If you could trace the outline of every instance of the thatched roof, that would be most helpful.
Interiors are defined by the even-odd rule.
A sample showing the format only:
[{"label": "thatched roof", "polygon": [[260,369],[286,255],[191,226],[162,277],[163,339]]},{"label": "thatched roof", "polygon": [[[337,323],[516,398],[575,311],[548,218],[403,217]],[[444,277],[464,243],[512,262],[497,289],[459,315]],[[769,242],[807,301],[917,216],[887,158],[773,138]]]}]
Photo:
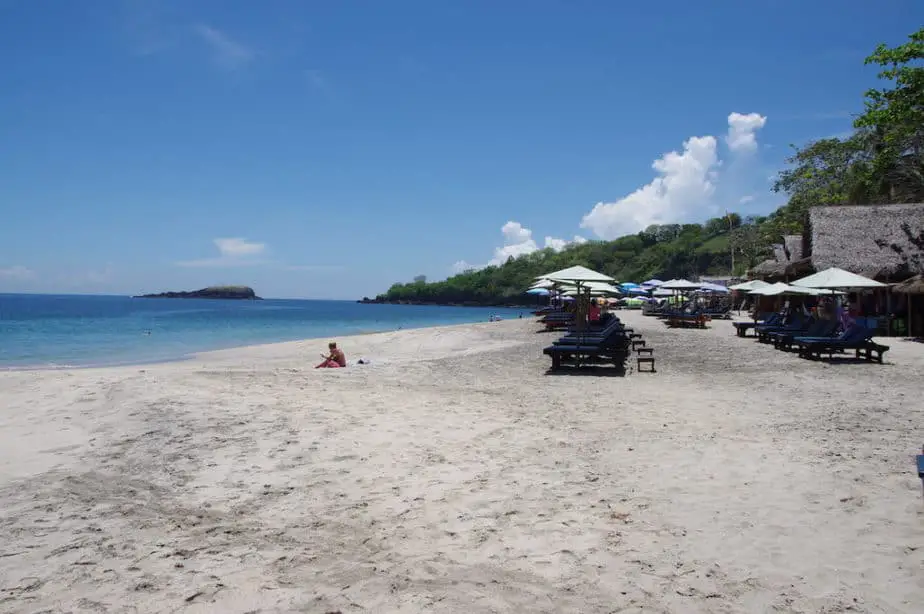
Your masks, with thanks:
[{"label": "thatched roof", "polygon": [[784,263],[789,261],[786,255],[785,246],[782,244],[773,244],[772,247],[773,255],[775,262],[780,263]]},{"label": "thatched roof", "polygon": [[794,262],[803,259],[803,239],[802,235],[787,235],[783,237],[785,250],[789,261]]},{"label": "thatched roof", "polygon": [[751,268],[748,272],[750,276],[764,279],[785,277],[789,272],[789,268],[794,262],[802,257],[802,248],[803,238],[799,235],[788,235],[783,237],[783,243],[772,245],[773,258],[766,260]]},{"label": "thatched roof", "polygon": [[879,280],[899,279],[924,271],[924,204],[905,204],[899,205],[825,206],[810,208],[807,229],[812,267],[817,271],[836,267]]},{"label": "thatched roof", "polygon": [[908,294],[924,294],[924,275],[919,274],[901,283],[892,286],[892,290],[896,292]]},{"label": "thatched roof", "polygon": [[775,259],[768,259],[751,268],[748,272],[751,277],[765,278],[782,276],[786,273],[787,262],[780,262]]}]

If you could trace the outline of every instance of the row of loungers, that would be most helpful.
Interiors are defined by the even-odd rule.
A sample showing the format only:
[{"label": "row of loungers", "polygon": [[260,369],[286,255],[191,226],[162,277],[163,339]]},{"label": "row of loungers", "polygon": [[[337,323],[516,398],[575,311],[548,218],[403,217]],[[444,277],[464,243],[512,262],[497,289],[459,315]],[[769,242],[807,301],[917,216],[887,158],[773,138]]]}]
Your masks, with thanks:
[{"label": "row of loungers", "polygon": [[571,312],[558,310],[548,312],[541,316],[540,322],[545,325],[546,330],[552,331],[550,330],[568,329],[574,324],[574,314]]},{"label": "row of loungers", "polygon": [[620,371],[625,371],[625,364],[633,348],[644,344],[639,333],[635,333],[633,329],[624,327],[619,318],[611,315],[608,319],[583,331],[571,331],[543,350],[544,354],[552,358],[551,370],[555,371],[565,367],[579,367],[591,364],[604,364],[611,363]]},{"label": "row of loungers", "polygon": [[773,344],[775,348],[785,351],[797,351],[801,357],[809,359],[821,358],[826,355],[830,358],[853,349],[856,358],[881,363],[885,352],[889,350],[889,346],[878,344],[873,341],[874,330],[858,325],[851,326],[840,332],[838,323],[831,320],[808,318],[797,316],[787,322],[781,314],[769,314],[763,321],[734,323],[738,336],[745,336],[747,330],[753,330],[759,342]]},{"label": "row of loungers", "polygon": [[[642,311],[643,315],[650,316],[656,316],[660,318],[668,318],[680,311],[669,306],[654,305],[650,303],[642,306]],[[705,307],[696,311],[707,319],[731,319],[731,313],[730,309],[723,307]]]}]

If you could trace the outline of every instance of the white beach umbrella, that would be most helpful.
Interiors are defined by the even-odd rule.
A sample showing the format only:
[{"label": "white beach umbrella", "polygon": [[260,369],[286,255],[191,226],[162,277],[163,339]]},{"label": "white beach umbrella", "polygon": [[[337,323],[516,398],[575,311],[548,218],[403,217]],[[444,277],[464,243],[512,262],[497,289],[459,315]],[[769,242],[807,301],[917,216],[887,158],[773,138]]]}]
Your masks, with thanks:
[{"label": "white beach umbrella", "polygon": [[700,288],[702,284],[697,283],[682,279],[674,279],[664,283],[660,287],[661,289],[674,290],[692,290]]},{"label": "white beach umbrella", "polygon": [[674,292],[666,289],[658,288],[652,292],[652,295],[656,297],[664,297],[673,296]]},{"label": "white beach umbrella", "polygon": [[792,282],[793,286],[824,289],[833,288],[880,288],[887,285],[877,281],[834,267],[833,267],[796,281]]},{"label": "white beach umbrella", "polygon": [[600,282],[589,282],[585,285],[593,291],[603,292],[609,295],[620,295],[622,294],[621,290],[617,287],[611,284]]},{"label": "white beach umbrella", "polygon": [[775,296],[787,294],[800,295],[813,295],[828,294],[828,292],[812,288],[796,287],[780,282],[750,291],[751,295],[771,296]]},{"label": "white beach umbrella", "polygon": [[721,285],[709,283],[703,283],[700,288],[700,292],[713,293],[722,294],[726,294],[730,292],[729,288]]},{"label": "white beach umbrella", "polygon": [[582,266],[574,266],[544,275],[537,279],[547,279],[553,281],[571,282],[578,284],[589,282],[605,282],[610,283],[615,282],[614,278],[592,270]]},{"label": "white beach umbrella", "polygon": [[753,290],[770,286],[770,284],[761,280],[753,280],[741,283],[729,287],[730,290],[743,291],[747,292]]},{"label": "white beach umbrella", "polygon": [[[581,290],[586,293],[590,292],[591,296],[618,295],[622,294],[619,288],[607,283],[599,282],[590,282],[583,284]],[[566,286],[564,289],[566,295],[575,296],[578,294],[578,289],[573,286]]]},{"label": "white beach umbrella", "polygon": [[[616,281],[611,277],[579,265],[560,270],[539,277],[556,282],[563,282],[574,285],[574,294],[578,296],[587,294],[588,287],[587,284],[596,282],[609,284]],[[578,301],[577,306],[577,315],[576,319],[578,330],[582,330],[586,324],[585,318],[586,314],[584,301]],[[603,294],[600,290],[596,290],[599,294]]]}]

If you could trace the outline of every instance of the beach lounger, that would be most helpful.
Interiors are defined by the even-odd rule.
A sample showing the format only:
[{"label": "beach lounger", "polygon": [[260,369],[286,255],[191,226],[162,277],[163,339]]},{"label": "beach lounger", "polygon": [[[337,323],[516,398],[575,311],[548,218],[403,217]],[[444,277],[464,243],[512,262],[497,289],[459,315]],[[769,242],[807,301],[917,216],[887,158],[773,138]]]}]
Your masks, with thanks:
[{"label": "beach lounger", "polygon": [[609,336],[615,332],[620,332],[628,336],[632,334],[628,331],[632,329],[625,329],[620,321],[616,320],[602,330],[586,332],[570,332],[552,344],[559,345],[596,344],[603,342]]},{"label": "beach lounger", "polygon": [[831,338],[835,338],[838,327],[838,322],[831,320],[815,320],[805,331],[801,332],[783,331],[770,333],[770,339],[776,349],[788,351],[792,348],[794,339],[798,337]]},{"label": "beach lounger", "polygon": [[671,315],[666,318],[666,324],[670,327],[695,328],[706,328],[706,322],[710,320],[707,315],[700,313],[685,313],[681,314],[675,314]]},{"label": "beach lounger", "polygon": [[742,337],[747,336],[747,331],[753,329],[762,324],[773,325],[782,323],[782,315],[774,313],[768,315],[761,320],[761,316],[758,316],[758,320],[751,322],[734,322],[733,324],[737,336]]},{"label": "beach lounger", "polygon": [[574,314],[566,312],[559,312],[550,313],[543,317],[540,321],[546,328],[548,330],[567,328],[573,324],[574,320]]},{"label": "beach lounger", "polygon": [[814,320],[810,318],[806,320],[800,317],[784,325],[758,325],[754,330],[759,342],[764,343],[771,343],[771,334],[778,333],[795,333],[806,332],[811,324]]},{"label": "beach lounger", "polygon": [[568,344],[554,344],[543,349],[543,353],[552,358],[552,370],[557,370],[564,366],[581,366],[588,363],[604,361],[611,362],[620,370],[625,370],[625,362],[629,354],[629,339],[622,330],[616,329],[611,331],[608,335],[598,342],[584,342]]},{"label": "beach lounger", "polygon": [[804,358],[812,359],[827,354],[830,358],[836,353],[842,353],[848,350],[854,350],[856,358],[883,363],[883,354],[890,349],[889,346],[877,344],[871,339],[875,331],[862,327],[854,327],[849,329],[836,338],[830,339],[825,339],[802,337],[796,337],[793,343],[799,347],[799,355]]},{"label": "beach lounger", "polygon": [[922,449],[922,454],[916,456],[916,462],[917,466],[918,476],[922,481],[922,490],[924,490],[924,449]]}]

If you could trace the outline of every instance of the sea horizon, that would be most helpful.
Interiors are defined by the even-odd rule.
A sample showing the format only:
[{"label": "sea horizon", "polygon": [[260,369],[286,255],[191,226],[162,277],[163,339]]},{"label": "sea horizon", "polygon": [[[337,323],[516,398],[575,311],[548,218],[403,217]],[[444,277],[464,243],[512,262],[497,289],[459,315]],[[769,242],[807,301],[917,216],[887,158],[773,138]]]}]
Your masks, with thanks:
[{"label": "sea horizon", "polygon": [[528,308],[377,304],[365,304],[345,299],[289,299],[265,298],[259,301],[185,298],[139,299],[130,295],[38,294],[0,293],[0,370],[68,369],[152,364],[185,360],[203,352],[302,340],[342,337],[398,330],[490,321],[491,314],[508,320],[527,314]]}]

